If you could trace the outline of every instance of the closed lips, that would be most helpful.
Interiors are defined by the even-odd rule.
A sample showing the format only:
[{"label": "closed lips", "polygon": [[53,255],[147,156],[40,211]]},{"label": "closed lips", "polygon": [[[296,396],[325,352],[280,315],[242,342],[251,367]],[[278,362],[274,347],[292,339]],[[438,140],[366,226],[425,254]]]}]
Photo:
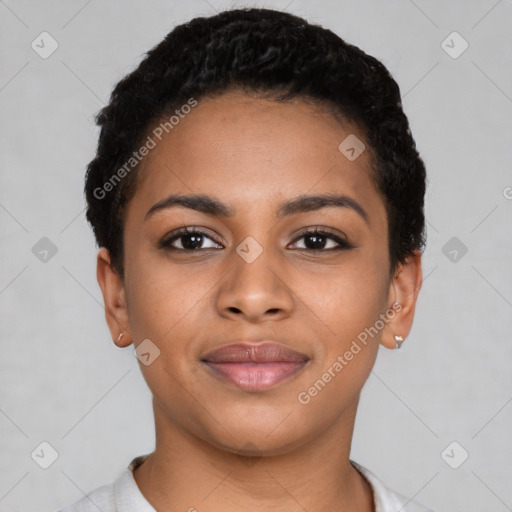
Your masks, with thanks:
[{"label": "closed lips", "polygon": [[271,389],[288,380],[301,371],[307,363],[309,359],[306,355],[288,348],[282,345],[271,342],[262,342],[257,344],[243,343],[228,345],[215,350],[207,354],[202,360],[208,368],[212,376],[247,392],[261,392]]},{"label": "closed lips", "polygon": [[208,353],[203,359],[203,361],[215,363],[259,363],[282,362],[306,362],[309,358],[304,354],[293,350],[279,344],[273,343],[262,342],[258,344],[239,343],[225,346]]}]

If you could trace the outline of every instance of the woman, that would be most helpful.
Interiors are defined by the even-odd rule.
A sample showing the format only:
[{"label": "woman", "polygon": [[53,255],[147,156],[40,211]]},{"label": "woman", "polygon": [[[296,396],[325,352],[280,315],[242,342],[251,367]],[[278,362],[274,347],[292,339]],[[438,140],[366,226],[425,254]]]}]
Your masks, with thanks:
[{"label": "woman", "polygon": [[97,276],[104,297],[106,317],[114,341],[120,348],[134,345],[143,375],[152,393],[156,435],[155,452],[136,457],[114,483],[97,489],[63,511],[239,511],[272,510],[413,512],[428,510],[387,488],[375,475],[349,458],[359,394],[373,366],[380,345],[397,350],[410,332],[421,281],[421,253],[424,243],[425,170],[402,110],[398,86],[381,63],[327,30],[287,13],[263,9],[238,9],[179,25],[114,89],[110,102],[97,117],[101,130],[96,158],[89,164],[86,181],[87,213],[98,243]]}]

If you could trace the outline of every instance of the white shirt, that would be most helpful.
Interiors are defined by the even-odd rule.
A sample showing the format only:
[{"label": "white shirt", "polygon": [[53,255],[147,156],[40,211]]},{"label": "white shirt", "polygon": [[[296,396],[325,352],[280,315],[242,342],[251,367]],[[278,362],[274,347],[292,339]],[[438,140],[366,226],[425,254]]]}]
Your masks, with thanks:
[{"label": "white shirt", "polygon": [[[139,489],[133,476],[133,470],[145,460],[150,454],[135,457],[114,483],[102,486],[94,490],[73,504],[58,511],[63,512],[104,512],[157,512],[154,508],[145,498]],[[376,507],[375,512],[433,512],[428,509],[387,488],[373,473],[351,460],[352,465],[365,477],[372,489]]]}]

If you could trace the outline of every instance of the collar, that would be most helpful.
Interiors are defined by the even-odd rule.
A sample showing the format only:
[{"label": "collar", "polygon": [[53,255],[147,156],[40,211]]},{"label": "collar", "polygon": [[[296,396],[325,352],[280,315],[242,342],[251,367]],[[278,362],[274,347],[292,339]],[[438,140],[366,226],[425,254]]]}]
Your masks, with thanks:
[{"label": "collar", "polygon": [[[115,482],[114,487],[116,508],[118,512],[126,512],[136,510],[139,512],[157,512],[145,498],[138,487],[133,475],[133,471],[147,459],[151,453],[135,457],[124,471]],[[418,510],[414,508],[405,508],[410,501],[388,489],[373,473],[364,467],[350,460],[351,465],[366,479],[372,489],[375,509],[375,512],[387,512],[391,510],[399,510],[395,507],[399,507],[404,512]]]}]

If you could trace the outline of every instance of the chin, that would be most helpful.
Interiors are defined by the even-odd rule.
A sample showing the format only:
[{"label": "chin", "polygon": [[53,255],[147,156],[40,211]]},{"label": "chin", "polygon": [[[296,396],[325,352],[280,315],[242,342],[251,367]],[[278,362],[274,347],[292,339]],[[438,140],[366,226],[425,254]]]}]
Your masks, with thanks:
[{"label": "chin", "polygon": [[288,420],[294,416],[290,414],[287,419],[287,414],[272,414],[264,421],[257,421],[259,415],[255,412],[241,421],[240,417],[226,418],[221,427],[218,423],[210,424],[203,432],[202,439],[216,448],[242,456],[253,457],[272,456],[283,455],[291,452],[314,438],[315,433],[311,431],[306,421]]}]

